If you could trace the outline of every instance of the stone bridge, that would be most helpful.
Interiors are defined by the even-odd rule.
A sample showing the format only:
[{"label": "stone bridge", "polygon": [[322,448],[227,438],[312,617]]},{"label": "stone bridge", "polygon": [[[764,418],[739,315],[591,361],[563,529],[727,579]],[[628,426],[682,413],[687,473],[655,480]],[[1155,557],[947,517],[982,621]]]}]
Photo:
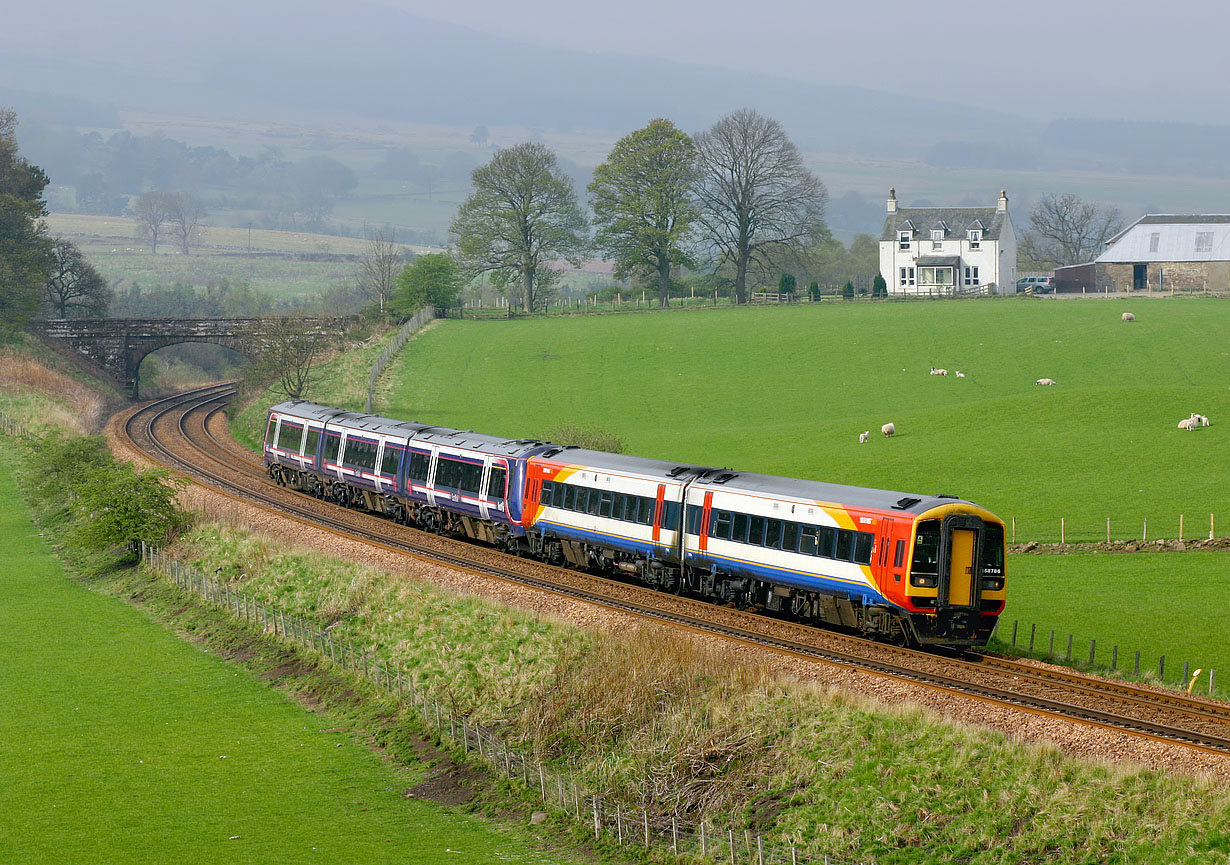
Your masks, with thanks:
[{"label": "stone bridge", "polygon": [[350,329],[357,320],[353,317],[266,317],[261,318],[205,319],[139,319],[47,320],[33,323],[32,329],[51,344],[61,343],[67,352],[89,362],[119,382],[134,400],[139,398],[139,367],[145,356],[164,347],[182,343],[211,343],[225,346],[254,359],[275,339],[284,339],[290,334],[308,336],[315,335],[335,337]]}]

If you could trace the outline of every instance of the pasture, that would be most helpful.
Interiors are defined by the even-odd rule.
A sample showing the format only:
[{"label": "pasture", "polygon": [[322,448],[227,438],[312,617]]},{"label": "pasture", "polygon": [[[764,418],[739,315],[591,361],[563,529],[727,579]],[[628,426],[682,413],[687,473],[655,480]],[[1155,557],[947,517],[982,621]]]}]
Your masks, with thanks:
[{"label": "pasture", "polygon": [[522,863],[549,861],[524,842],[477,820],[401,794],[421,776],[421,767],[395,771],[367,747],[359,731],[346,730],[327,714],[310,713],[246,672],[198,649],[120,600],[69,581],[17,498],[11,468],[0,460],[0,537],[5,538],[6,566],[0,574],[6,601],[0,608],[1,688],[6,695],[6,710],[0,717],[0,771],[6,781],[0,827],[6,863],[64,862],[157,863],[176,861],[229,863],[300,862],[440,863],[489,858]]},{"label": "pasture", "polygon": [[[1139,297],[1128,300],[1011,298],[974,302],[854,303],[498,322],[444,321],[409,343],[395,365],[382,414],[514,437],[536,437],[568,420],[622,436],[630,454],[915,492],[956,494],[985,505],[1015,526],[1018,541],[1058,542],[1062,518],[1067,542],[1105,540],[1107,518],[1116,539],[1140,538],[1147,519],[1150,538],[1177,538],[1182,513],[1187,537],[1208,536],[1209,513],[1216,513],[1218,535],[1230,533],[1225,455],[1230,427],[1230,305],[1216,299]],[[1005,617],[1083,637],[1111,645],[1200,664],[1214,664],[1230,675],[1230,659],[1213,658],[1220,596],[1214,587],[1230,584],[1230,555],[1014,556],[1009,573],[1020,574]],[[1175,425],[1194,410],[1209,416],[1214,425],[1191,433]],[[1143,595],[1138,588],[1155,580],[1174,588]],[[878,429],[892,420],[899,434],[886,440]],[[947,377],[928,375],[932,366],[948,368]],[[1043,376],[1058,381],[1051,387],[1033,384]],[[1125,309],[1137,314],[1136,322],[1120,321]],[[873,432],[867,445],[857,440],[864,429]],[[1190,626],[1202,620],[1213,634]]]}]

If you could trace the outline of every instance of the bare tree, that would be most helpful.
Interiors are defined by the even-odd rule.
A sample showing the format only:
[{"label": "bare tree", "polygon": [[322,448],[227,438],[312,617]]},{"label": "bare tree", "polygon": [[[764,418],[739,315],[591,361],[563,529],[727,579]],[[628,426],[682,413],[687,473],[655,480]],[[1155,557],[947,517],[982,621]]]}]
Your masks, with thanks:
[{"label": "bare tree", "polygon": [[138,238],[150,244],[152,253],[156,254],[159,240],[163,232],[164,227],[170,218],[171,203],[169,194],[161,192],[147,192],[140,195],[132,206],[132,212],[138,223]]},{"label": "bare tree", "polygon": [[82,317],[101,317],[109,305],[111,293],[106,280],[88,263],[76,245],[66,239],[57,239],[52,245],[51,268],[45,287],[44,302],[48,312],[59,318]]},{"label": "bare tree", "polygon": [[697,187],[702,229],[718,256],[718,263],[733,266],[736,303],[746,303],[748,271],[752,265],[771,270],[775,260],[789,254],[801,255],[823,227],[828,194],[823,182],[804,166],[801,155],[779,122],[750,109],[741,109],[720,119],[714,126],[694,137],[703,175]]},{"label": "bare tree", "polygon": [[265,339],[261,355],[253,367],[253,374],[263,380],[274,380],[271,389],[291,399],[303,399],[321,379],[321,374],[316,364],[333,345],[335,340],[319,330],[306,327],[302,315],[265,318]]},{"label": "bare tree", "polygon": [[387,227],[370,233],[367,245],[359,261],[358,285],[360,292],[377,304],[382,316],[385,312],[392,297],[397,288],[397,279],[405,265],[402,248],[394,242],[394,231]]},{"label": "bare tree", "polygon": [[1020,251],[1022,259],[1040,266],[1066,266],[1090,262],[1100,254],[1106,242],[1124,228],[1124,221],[1118,208],[1100,206],[1071,193],[1057,194],[1051,193],[1040,201],[1030,212],[1031,229],[1022,237]]},{"label": "bare tree", "polygon": [[189,254],[191,244],[198,242],[201,222],[206,214],[204,204],[196,195],[186,192],[181,192],[168,195],[168,219],[171,224],[173,234],[179,242],[181,251],[185,255]]}]

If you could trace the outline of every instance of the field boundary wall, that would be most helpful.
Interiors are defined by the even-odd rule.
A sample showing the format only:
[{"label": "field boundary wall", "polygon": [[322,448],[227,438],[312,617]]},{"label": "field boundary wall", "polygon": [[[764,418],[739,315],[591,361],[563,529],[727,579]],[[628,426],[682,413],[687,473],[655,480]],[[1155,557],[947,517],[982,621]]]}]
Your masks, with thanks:
[{"label": "field boundary wall", "polygon": [[415,333],[424,327],[436,317],[435,306],[428,305],[422,308],[404,324],[400,328],[391,343],[373,364],[370,374],[365,409],[366,413],[372,413],[374,393],[377,380],[389,362]]},{"label": "field boundary wall", "polygon": [[742,865],[875,865],[869,861],[856,862],[820,857],[803,857],[795,845],[767,839],[748,830],[658,816],[668,809],[639,810],[585,789],[575,776],[545,766],[511,748],[494,730],[472,722],[417,687],[408,673],[355,647],[353,643],[336,640],[320,623],[290,615],[229,586],[142,541],[141,554],[143,565],[262,633],[285,640],[407,702],[414,709],[424,729],[487,766],[510,785],[541,800],[557,817],[585,826],[598,841],[706,861]]}]

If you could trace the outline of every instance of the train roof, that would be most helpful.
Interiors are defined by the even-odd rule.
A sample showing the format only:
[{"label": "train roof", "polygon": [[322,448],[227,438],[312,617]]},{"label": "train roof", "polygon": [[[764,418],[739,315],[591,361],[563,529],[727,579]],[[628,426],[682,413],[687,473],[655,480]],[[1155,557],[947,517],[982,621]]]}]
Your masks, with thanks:
[{"label": "train roof", "polygon": [[515,440],[416,422],[409,422],[321,405],[301,400],[292,400],[272,406],[271,411],[324,423],[340,425],[381,435],[410,439],[423,443],[474,450],[495,455],[516,457],[523,456],[542,447],[544,443],[534,440]]},{"label": "train roof", "polygon": [[711,468],[689,464],[590,450],[573,446],[552,445],[535,457],[565,464],[575,464],[607,471],[642,475],[680,483],[685,483],[700,474],[716,470]]},{"label": "train roof", "polygon": [[801,479],[797,479],[732,470],[721,470],[706,475],[697,481],[696,487],[727,490],[779,497],[788,497],[844,505],[850,505],[879,510],[918,514],[938,506],[960,502],[974,504],[956,496],[944,494],[929,494],[911,493]]}]

